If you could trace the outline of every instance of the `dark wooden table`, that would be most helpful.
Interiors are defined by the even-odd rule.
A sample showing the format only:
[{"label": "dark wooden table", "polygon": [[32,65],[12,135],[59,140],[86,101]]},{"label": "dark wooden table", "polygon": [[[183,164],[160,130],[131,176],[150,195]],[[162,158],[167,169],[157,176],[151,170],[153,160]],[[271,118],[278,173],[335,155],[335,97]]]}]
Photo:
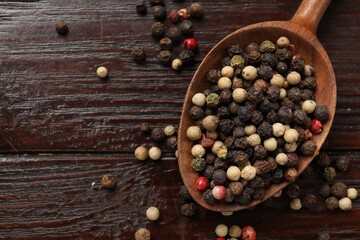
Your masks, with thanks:
[{"label": "dark wooden table", "polygon": [[[150,146],[155,143],[138,131],[139,123],[148,122],[153,126],[164,126],[168,124],[178,124],[183,100],[191,77],[201,60],[214,44],[237,28],[261,21],[290,19],[300,2],[283,0],[201,0],[207,12],[203,20],[194,22],[195,35],[201,44],[195,65],[187,67],[180,73],[176,73],[169,68],[160,65],[156,57],[159,50],[157,41],[151,37],[150,26],[154,22],[151,12],[144,17],[136,14],[133,0],[71,1],[41,0],[14,0],[0,2],[0,197],[0,239],[133,239],[134,232],[140,227],[149,227],[154,239],[215,239],[214,228],[219,223],[255,226],[259,239],[316,239],[320,232],[328,232],[332,239],[360,239],[360,200],[353,201],[353,210],[347,212],[326,210],[320,202],[315,209],[291,210],[288,205],[289,199],[284,196],[267,205],[259,206],[252,211],[241,211],[229,217],[202,209],[197,217],[190,219],[179,214],[182,201],[178,194],[181,181],[174,153],[164,147],[162,161],[139,162],[134,157],[133,152],[136,146],[143,144]],[[350,158],[351,168],[345,173],[338,174],[337,181],[343,181],[353,187],[360,188],[360,43],[360,0],[338,0],[331,3],[318,28],[318,37],[329,54],[337,78],[338,94],[336,115],[333,127],[324,148],[335,159],[346,154]],[[100,179],[105,173],[118,175],[118,186],[114,191],[100,190]],[[145,47],[148,56],[146,64],[137,64],[131,59],[130,50],[134,45]],[[304,192],[316,192],[322,180],[318,177],[300,180]],[[58,36],[54,29],[54,21],[61,18],[68,23],[71,32],[65,37]],[[154,204],[161,210],[161,219],[156,222],[146,221],[145,210]],[[99,65],[105,65],[110,71],[110,80],[102,81],[97,78],[95,72]],[[189,2],[167,1],[166,10],[188,6]]]}]

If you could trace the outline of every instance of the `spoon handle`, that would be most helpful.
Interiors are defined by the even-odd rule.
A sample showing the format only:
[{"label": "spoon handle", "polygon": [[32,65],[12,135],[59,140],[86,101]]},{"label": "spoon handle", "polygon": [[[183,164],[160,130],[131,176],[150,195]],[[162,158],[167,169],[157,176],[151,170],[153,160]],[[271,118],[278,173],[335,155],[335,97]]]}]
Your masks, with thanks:
[{"label": "spoon handle", "polygon": [[306,28],[311,31],[314,35],[316,35],[316,31],[319,23],[324,13],[331,1],[332,0],[303,0],[292,19],[289,21],[291,22],[302,26]]}]

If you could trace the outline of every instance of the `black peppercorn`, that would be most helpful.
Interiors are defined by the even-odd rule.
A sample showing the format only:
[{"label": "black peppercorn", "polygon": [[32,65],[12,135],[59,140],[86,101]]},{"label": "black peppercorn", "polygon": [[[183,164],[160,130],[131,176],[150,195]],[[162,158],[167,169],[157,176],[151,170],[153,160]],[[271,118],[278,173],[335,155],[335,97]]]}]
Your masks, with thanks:
[{"label": "black peppercorn", "polygon": [[209,154],[208,152],[205,156],[206,163],[209,165],[213,165],[216,158],[216,155],[211,152]]},{"label": "black peppercorn", "polygon": [[141,123],[140,127],[139,128],[141,132],[145,133],[150,132],[151,128],[149,123]]},{"label": "black peppercorn", "polygon": [[333,196],[330,197],[325,200],[325,205],[328,210],[332,211],[339,207],[339,202],[337,198]]},{"label": "black peppercorn", "polygon": [[55,24],[55,28],[56,32],[60,35],[66,35],[69,31],[67,24],[63,21],[61,20],[57,20]]},{"label": "black peppercorn", "polygon": [[210,204],[214,204],[216,200],[213,196],[212,193],[211,189],[208,189],[204,191],[202,195],[202,196],[207,203]]},{"label": "black peppercorn", "polygon": [[277,116],[280,123],[285,124],[289,124],[291,122],[292,118],[292,112],[291,108],[290,108],[286,106],[281,106],[277,113]]},{"label": "black peppercorn", "polygon": [[145,2],[145,0],[137,0],[135,5],[136,7],[137,14],[138,13],[142,15],[145,15],[147,12],[147,8]]},{"label": "black peppercorn", "polygon": [[234,141],[234,147],[238,149],[245,149],[249,147],[249,144],[246,138],[244,137],[240,137],[242,138],[236,138]]},{"label": "black peppercorn", "polygon": [[265,197],[265,192],[264,188],[260,187],[262,188],[255,188],[254,192],[251,195],[254,200],[259,200],[263,199],[264,195]]},{"label": "black peppercorn", "polygon": [[299,156],[295,153],[287,153],[288,161],[286,165],[286,166],[291,167],[293,167],[297,165],[299,160],[298,157]]},{"label": "black peppercorn", "polygon": [[220,103],[223,104],[229,104],[232,100],[232,92],[228,89],[224,89],[226,90],[222,90],[220,93]]},{"label": "black peppercorn", "polygon": [[240,105],[241,104],[236,103],[238,102],[233,101],[229,104],[228,108],[230,113],[234,115],[236,115],[238,111],[238,109]]},{"label": "black peppercorn", "polygon": [[203,175],[205,175],[203,176],[209,179],[211,179],[214,172],[214,167],[209,165],[205,168]]},{"label": "black peppercorn", "polygon": [[336,197],[341,198],[345,197],[347,194],[347,185],[342,182],[338,182],[334,184],[331,187],[331,194]]},{"label": "black peppercorn", "polygon": [[[229,110],[226,106],[223,106],[219,107],[216,111],[216,116],[220,119],[230,118],[230,114],[231,115]],[[222,132],[227,135],[229,133]]]},{"label": "black peppercorn", "polygon": [[299,86],[300,88],[305,89],[314,90],[316,88],[317,84],[316,79],[313,77],[306,77],[306,78],[300,81]]},{"label": "black peppercorn", "polygon": [[276,138],[277,144],[277,146],[281,148],[284,147],[286,142],[285,141],[283,137],[278,137]]},{"label": "black peppercorn", "polygon": [[279,74],[284,75],[288,72],[288,67],[286,63],[284,62],[278,62],[275,68],[276,70]]},{"label": "black peppercorn", "polygon": [[323,197],[329,197],[331,192],[331,189],[329,184],[325,183],[323,184],[322,184],[319,190],[319,194]]},{"label": "black peppercorn", "polygon": [[251,113],[251,112],[247,106],[240,106],[238,110],[238,113],[237,113],[240,120],[245,121],[249,120],[250,119],[252,114]]},{"label": "black peppercorn", "polygon": [[204,114],[204,112],[202,108],[198,106],[192,106],[189,111],[189,114],[192,120],[196,120],[195,121],[203,118]]},{"label": "black peppercorn", "polygon": [[186,203],[182,205],[181,209],[181,213],[186,216],[188,217],[192,217],[196,215],[198,211],[198,207],[197,204],[196,204],[192,202],[188,202],[190,203]]},{"label": "black peppercorn", "polygon": [[223,58],[221,62],[223,67],[226,66],[230,66],[231,62],[231,58],[227,56],[228,57]]},{"label": "black peppercorn", "polygon": [[268,162],[269,169],[270,171],[274,171],[277,167],[277,163],[274,157],[267,157],[266,161]]},{"label": "black peppercorn", "polygon": [[291,198],[299,198],[300,194],[300,189],[299,185],[298,185],[294,183],[293,183],[289,185],[286,190],[287,195]]},{"label": "black peppercorn", "polygon": [[225,160],[217,157],[214,162],[214,168],[217,169],[227,169],[229,164],[228,161]]},{"label": "black peppercorn", "polygon": [[238,45],[231,45],[228,49],[228,54],[231,58],[232,57],[235,55],[242,55],[243,53],[242,48]]},{"label": "black peppercorn", "polygon": [[172,136],[168,138],[167,137],[166,144],[167,145],[169,149],[174,150],[178,149],[177,148],[177,138],[176,136]]},{"label": "black peppercorn", "polygon": [[265,186],[264,180],[259,176],[255,176],[255,178],[254,178],[248,182],[248,184],[251,188],[255,189],[257,188],[261,188]]},{"label": "black peppercorn", "polygon": [[329,115],[327,106],[323,105],[318,105],[317,107],[316,105],[314,112],[313,111],[314,118],[323,122],[327,120]]},{"label": "black peppercorn", "polygon": [[300,89],[296,87],[293,87],[287,91],[287,98],[295,103],[299,103],[301,100],[301,95],[302,97]]},{"label": "black peppercorn", "polygon": [[192,198],[187,189],[185,186],[181,186],[179,191],[179,195],[183,198],[184,201],[191,201],[192,199]]},{"label": "black peppercorn", "polygon": [[260,111],[256,110],[254,110],[253,112],[252,110],[251,121],[251,122],[255,124],[256,125],[258,125],[262,123],[264,118],[263,117],[262,113]]},{"label": "black peppercorn", "polygon": [[171,41],[176,42],[178,42],[179,41],[181,36],[181,32],[179,28],[175,27],[171,27],[165,32],[165,36],[171,39]]},{"label": "black peppercorn", "polygon": [[221,77],[221,73],[220,70],[213,69],[209,71],[208,70],[207,76],[207,80],[212,83],[216,84]]},{"label": "black peppercorn", "polygon": [[305,208],[309,208],[310,209],[314,208],[315,205],[317,200],[315,195],[310,193],[311,194],[306,194],[302,199],[302,204]]},{"label": "black peppercorn", "polygon": [[163,50],[170,50],[172,47],[172,40],[168,37],[164,37],[166,38],[162,38],[160,41],[160,48]]},{"label": "black peppercorn", "polygon": [[186,36],[191,36],[193,34],[192,23],[190,20],[184,20],[180,25],[180,29],[182,33]]},{"label": "black peppercorn", "polygon": [[277,64],[275,55],[271,53],[263,53],[261,56],[261,63],[262,65],[271,66],[269,67],[274,68],[276,65]]},{"label": "black peppercorn", "polygon": [[278,118],[277,114],[274,110],[271,110],[266,114],[265,119],[265,120],[271,124],[273,124],[277,122],[278,122]]},{"label": "black peppercorn", "polygon": [[169,65],[171,63],[172,57],[172,53],[168,50],[162,50],[164,51],[160,51],[159,55],[158,53],[158,58],[160,62],[164,65]]},{"label": "black peppercorn", "polygon": [[308,89],[302,89],[301,92],[301,98],[303,101],[308,100],[315,100],[315,96],[314,92]]},{"label": "black peppercorn", "polygon": [[304,64],[304,59],[303,59],[299,57],[296,57],[292,59],[291,63],[291,67],[292,71],[295,71],[301,74],[303,73],[305,62]]},{"label": "black peppercorn", "polygon": [[315,142],[312,140],[308,140],[306,141],[302,144],[301,149],[300,148],[302,154],[305,156],[311,156],[315,154],[315,152],[317,145],[316,147],[316,142]]},{"label": "black peppercorn", "polygon": [[260,51],[260,49],[258,44],[254,42],[252,42],[248,44],[245,49],[245,53],[250,53],[252,51]]},{"label": "black peppercorn", "polygon": [[155,141],[159,142],[163,140],[164,140],[165,135],[164,134],[163,129],[159,127],[154,128],[151,132],[151,139]]},{"label": "black peppercorn", "polygon": [[263,80],[268,81],[272,78],[273,74],[272,69],[270,66],[266,65],[261,65],[258,69],[258,77]]},{"label": "black peppercorn", "polygon": [[251,65],[256,66],[260,65],[261,61],[261,56],[260,51],[252,51],[248,53],[245,56],[246,61],[248,65]]},{"label": "black peppercorn", "polygon": [[254,147],[254,158],[257,159],[261,160],[266,158],[266,157],[268,153],[264,146],[262,145],[258,145]]},{"label": "black peppercorn", "polygon": [[[248,89],[247,94],[247,100],[256,104],[261,102],[264,98],[263,90],[257,90],[253,87],[252,87]],[[256,108],[255,104],[254,107]]]},{"label": "black peppercorn", "polygon": [[266,90],[265,95],[265,96],[268,100],[272,102],[276,102],[279,99],[280,91],[279,87],[275,86],[271,86]]},{"label": "black peppercorn", "polygon": [[195,55],[193,51],[186,49],[185,49],[181,51],[179,55],[179,59],[185,64],[192,62],[194,59]]},{"label": "black peppercorn", "polygon": [[203,14],[204,14],[204,10],[203,6],[199,3],[196,2],[196,3],[191,4],[189,8],[189,12],[191,16],[191,17],[196,18],[202,18]]},{"label": "black peppercorn", "polygon": [[287,48],[278,48],[275,53],[276,59],[279,62],[289,63],[291,60],[292,56],[290,52]]},{"label": "black peppercorn", "polygon": [[151,6],[162,5],[164,5],[164,1],[162,0],[149,0]]},{"label": "black peppercorn", "polygon": [[233,136],[229,136],[225,139],[224,144],[227,148],[232,148],[234,141],[234,137]]},{"label": "black peppercorn", "polygon": [[257,131],[257,132],[262,139],[266,139],[272,136],[273,132],[273,129],[271,124],[265,121],[264,121],[258,126]]},{"label": "black peppercorn", "polygon": [[152,7],[152,9],[153,15],[156,20],[163,20],[166,16],[166,12],[164,7],[159,5]]},{"label": "black peppercorn", "polygon": [[305,121],[306,117],[307,119],[308,117],[305,111],[301,110],[295,110],[293,113],[292,123],[294,123],[296,125],[302,126]]},{"label": "black peppercorn", "polygon": [[277,168],[272,175],[272,182],[276,184],[282,182],[284,179],[284,174],[282,169],[278,168]]},{"label": "black peppercorn", "polygon": [[330,157],[327,153],[323,152],[321,152],[315,159],[318,164],[323,167],[328,167],[330,166],[332,162]]},{"label": "black peppercorn", "polygon": [[340,157],[336,160],[335,164],[337,168],[341,171],[347,171],[347,170],[349,166],[349,157],[345,155]]},{"label": "black peppercorn", "polygon": [[251,200],[251,198],[250,194],[245,194],[244,192],[240,195],[235,197],[234,201],[238,203],[243,205],[247,205]]},{"label": "black peppercorn", "polygon": [[244,128],[239,126],[240,127],[235,127],[233,133],[233,137],[236,138],[240,138],[245,136],[246,134]]},{"label": "black peppercorn", "polygon": [[289,98],[286,98],[282,99],[280,104],[283,106],[285,106],[291,109],[291,110],[295,110],[295,105],[293,101],[292,102]]},{"label": "black peppercorn", "polygon": [[253,163],[253,167],[255,167],[257,175],[262,175],[270,171],[269,165],[267,161],[265,160],[257,160]]},{"label": "black peppercorn", "polygon": [[231,194],[231,192],[229,188],[227,188],[227,193],[224,199],[224,202],[230,203],[234,201],[235,196]]},{"label": "black peppercorn", "polygon": [[242,151],[237,151],[233,158],[233,162],[238,165],[238,167],[242,168],[246,166],[248,164],[249,156],[248,154]]},{"label": "black peppercorn", "polygon": [[157,38],[162,38],[165,32],[165,28],[164,24],[163,24],[160,22],[155,22],[154,24],[153,22],[151,29],[152,27],[152,35]]},{"label": "black peppercorn", "polygon": [[140,47],[136,46],[134,47],[133,47],[131,52],[132,56],[135,61],[144,61],[146,57],[145,51],[144,51],[143,47]]}]

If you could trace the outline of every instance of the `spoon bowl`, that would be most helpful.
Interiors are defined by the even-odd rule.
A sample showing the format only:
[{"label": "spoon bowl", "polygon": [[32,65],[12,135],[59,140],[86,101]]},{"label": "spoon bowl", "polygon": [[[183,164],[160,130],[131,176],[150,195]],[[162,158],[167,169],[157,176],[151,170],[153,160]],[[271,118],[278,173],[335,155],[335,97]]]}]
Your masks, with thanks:
[{"label": "spoon bowl", "polygon": [[210,86],[206,78],[207,72],[212,69],[222,69],[221,60],[227,56],[227,50],[230,45],[238,44],[243,47],[250,42],[255,42],[260,43],[265,40],[269,40],[275,42],[281,36],[285,36],[289,38],[291,43],[296,47],[297,52],[300,52],[306,63],[314,67],[317,84],[315,92],[315,100],[318,105],[327,105],[329,113],[329,118],[324,124],[322,133],[313,137],[313,139],[317,144],[317,148],[315,153],[312,157],[299,156],[299,162],[296,168],[300,175],[318,153],[330,130],[334,117],[336,105],[336,84],[334,72],[330,61],[326,52],[316,36],[316,28],[322,16],[331,0],[325,0],[321,1],[313,0],[304,0],[301,4],[294,16],[290,21],[274,21],[255,24],[242,28],[232,33],[219,42],[206,56],[195,73],[189,85],[183,106],[179,129],[179,138],[178,143],[179,157],[178,161],[180,173],[184,183],[193,199],[201,206],[212,211],[229,212],[237,211],[255,206],[269,198],[289,184],[290,183],[285,181],[278,184],[272,184],[266,191],[264,198],[260,200],[253,200],[247,205],[243,205],[236,203],[230,203],[218,202],[214,204],[209,204],[203,199],[201,191],[197,190],[196,185],[196,181],[199,175],[192,169],[191,164],[192,157],[191,153],[191,149],[194,143],[186,136],[186,129],[194,124],[188,113],[192,105],[192,96],[198,92],[202,92]]}]

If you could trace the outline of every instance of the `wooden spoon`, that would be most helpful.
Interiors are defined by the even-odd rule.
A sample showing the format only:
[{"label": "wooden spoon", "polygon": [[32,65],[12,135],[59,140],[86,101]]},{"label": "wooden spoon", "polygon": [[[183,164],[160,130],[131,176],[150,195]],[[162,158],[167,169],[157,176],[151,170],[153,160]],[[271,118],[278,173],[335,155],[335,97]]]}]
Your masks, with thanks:
[{"label": "wooden spoon", "polygon": [[220,202],[213,204],[208,204],[202,197],[202,192],[196,189],[196,181],[199,175],[191,168],[191,159],[192,161],[191,149],[194,143],[186,137],[186,132],[187,128],[194,124],[190,117],[188,112],[192,105],[192,97],[195,93],[202,92],[209,87],[206,77],[207,72],[211,69],[221,69],[221,60],[227,56],[227,48],[232,45],[237,44],[243,46],[251,42],[255,42],[260,43],[265,40],[270,40],[275,43],[279,36],[287,36],[295,46],[297,51],[303,56],[305,63],[313,66],[315,70],[315,76],[317,80],[316,97],[316,104],[328,106],[329,117],[324,126],[322,133],[313,137],[313,139],[317,144],[317,148],[314,156],[308,157],[300,156],[297,168],[299,174],[306,168],[318,153],[330,130],[334,118],[336,103],[336,84],[335,77],[331,63],[326,52],[316,36],[316,30],[321,17],[332,0],[303,0],[293,18],[289,21],[274,21],[255,24],[242,28],[232,33],[219,42],[206,56],[195,73],[188,88],[182,111],[179,129],[179,138],[178,142],[179,156],[178,162],[181,175],[184,183],[193,199],[203,207],[210,210],[217,211],[236,211],[252,207],[271,197],[277,192],[287,186],[289,182],[283,182],[279,184],[274,184],[266,191],[265,196],[262,200],[253,200],[247,205],[242,205],[235,203],[224,203]]}]

